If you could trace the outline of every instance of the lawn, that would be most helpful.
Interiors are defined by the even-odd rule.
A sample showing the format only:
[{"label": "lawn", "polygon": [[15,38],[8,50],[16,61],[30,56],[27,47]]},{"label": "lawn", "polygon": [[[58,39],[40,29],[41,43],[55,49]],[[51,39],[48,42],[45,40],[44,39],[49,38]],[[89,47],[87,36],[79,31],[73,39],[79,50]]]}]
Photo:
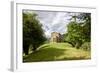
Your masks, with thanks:
[{"label": "lawn", "polygon": [[23,62],[33,62],[48,61],[54,61],[69,60],[81,60],[90,59],[91,58],[91,54],[90,51],[85,51],[81,49],[77,49],[73,47],[69,44],[65,43],[48,43],[50,44],[45,44],[39,47],[38,50],[32,53],[27,56],[24,56],[23,58]]}]

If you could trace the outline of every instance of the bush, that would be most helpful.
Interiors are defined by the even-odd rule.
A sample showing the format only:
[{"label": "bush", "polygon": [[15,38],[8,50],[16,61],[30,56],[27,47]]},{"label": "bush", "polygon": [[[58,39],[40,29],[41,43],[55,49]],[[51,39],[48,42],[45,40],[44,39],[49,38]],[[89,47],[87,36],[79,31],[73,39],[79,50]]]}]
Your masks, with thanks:
[{"label": "bush", "polygon": [[82,44],[81,48],[84,50],[91,50],[91,43],[90,42],[86,42]]}]

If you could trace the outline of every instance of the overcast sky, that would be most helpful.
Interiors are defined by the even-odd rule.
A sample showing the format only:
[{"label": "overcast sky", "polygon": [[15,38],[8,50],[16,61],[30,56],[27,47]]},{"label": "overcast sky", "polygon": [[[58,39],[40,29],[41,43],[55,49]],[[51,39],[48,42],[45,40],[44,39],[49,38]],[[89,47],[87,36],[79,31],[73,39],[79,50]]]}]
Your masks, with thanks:
[{"label": "overcast sky", "polygon": [[38,19],[40,22],[40,24],[41,22],[43,26],[42,27],[44,31],[46,36],[49,37],[50,37],[52,32],[59,32],[61,34],[65,34],[63,33],[67,32],[67,24],[68,24],[70,20],[69,20],[71,17],[69,12],[62,12],[48,11],[27,11],[32,13],[33,12],[37,14],[38,15]]},{"label": "overcast sky", "polygon": [[50,37],[52,32],[58,32],[62,34],[66,32],[67,30],[67,25],[69,21],[68,19],[71,17],[69,17],[67,12],[53,12],[41,11],[37,11],[38,17],[40,21],[43,25],[43,28],[47,37]]}]

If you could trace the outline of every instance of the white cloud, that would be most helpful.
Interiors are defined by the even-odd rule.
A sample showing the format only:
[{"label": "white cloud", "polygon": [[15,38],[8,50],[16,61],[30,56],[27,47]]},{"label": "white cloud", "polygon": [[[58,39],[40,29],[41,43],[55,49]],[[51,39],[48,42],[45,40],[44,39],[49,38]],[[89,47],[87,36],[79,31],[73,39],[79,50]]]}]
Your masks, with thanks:
[{"label": "white cloud", "polygon": [[50,37],[52,32],[58,32],[62,34],[64,34],[67,30],[66,26],[69,21],[68,19],[69,17],[67,12],[55,12],[41,11],[35,11],[38,15],[38,17],[40,21],[43,25],[43,28],[45,32],[45,35],[48,37]]}]

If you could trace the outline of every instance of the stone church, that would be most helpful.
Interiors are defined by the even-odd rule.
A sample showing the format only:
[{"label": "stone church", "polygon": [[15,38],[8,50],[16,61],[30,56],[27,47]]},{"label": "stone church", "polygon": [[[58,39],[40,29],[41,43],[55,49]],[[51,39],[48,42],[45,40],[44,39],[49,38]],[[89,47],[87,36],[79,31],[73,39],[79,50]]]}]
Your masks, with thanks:
[{"label": "stone church", "polygon": [[57,42],[55,43],[60,42],[61,42],[61,34],[57,32],[53,32],[52,31],[51,36],[50,42]]}]

